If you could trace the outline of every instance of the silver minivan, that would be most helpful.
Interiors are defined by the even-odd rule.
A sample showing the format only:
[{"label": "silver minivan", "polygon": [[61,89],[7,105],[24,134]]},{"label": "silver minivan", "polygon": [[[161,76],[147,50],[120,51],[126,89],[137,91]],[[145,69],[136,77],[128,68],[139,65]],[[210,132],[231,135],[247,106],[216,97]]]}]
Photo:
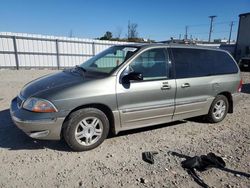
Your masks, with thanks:
[{"label": "silver minivan", "polygon": [[216,123],[222,121],[228,112],[232,112],[239,99],[242,83],[238,66],[230,54],[222,50],[191,46],[176,46],[160,44],[135,44],[114,46],[89,59],[81,65],[39,78],[25,85],[17,97],[13,99],[10,110],[12,118],[16,125],[32,138],[52,140],[58,140],[63,138],[72,149],[78,151],[90,150],[100,145],[111,131],[116,134],[124,130],[150,126],[198,116],[205,115],[210,123]]}]

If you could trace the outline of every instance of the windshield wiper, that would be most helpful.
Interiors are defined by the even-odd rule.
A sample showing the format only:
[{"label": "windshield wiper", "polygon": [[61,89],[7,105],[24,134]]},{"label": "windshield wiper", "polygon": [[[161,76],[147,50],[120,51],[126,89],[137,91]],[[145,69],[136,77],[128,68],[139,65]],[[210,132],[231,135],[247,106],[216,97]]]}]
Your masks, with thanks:
[{"label": "windshield wiper", "polygon": [[86,69],[78,65],[74,66],[77,68],[75,69],[78,69],[84,72],[86,72]]}]

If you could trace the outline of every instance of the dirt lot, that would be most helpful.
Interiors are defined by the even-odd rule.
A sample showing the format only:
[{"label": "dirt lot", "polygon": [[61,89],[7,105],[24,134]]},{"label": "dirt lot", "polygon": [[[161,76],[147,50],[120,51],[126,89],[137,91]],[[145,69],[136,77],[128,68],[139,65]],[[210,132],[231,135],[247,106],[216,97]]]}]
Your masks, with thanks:
[{"label": "dirt lot", "polygon": [[[111,187],[199,187],[185,170],[181,168],[180,163],[183,159],[171,155],[167,151],[174,151],[191,156],[205,154],[209,152],[213,152],[223,157],[228,168],[243,172],[250,173],[250,73],[241,73],[244,80],[244,86],[240,103],[236,108],[234,114],[229,114],[223,122],[216,124],[211,124],[205,123],[196,118],[194,119],[167,124],[149,128],[123,132],[117,136],[110,137],[99,147],[94,150],[86,152],[71,152],[64,142],[40,141],[29,138],[14,126],[10,118],[9,107],[11,99],[16,96],[24,84],[31,80],[53,71],[49,70],[22,70],[18,71],[10,70],[0,70],[0,183],[0,187]],[[199,174],[208,185],[215,187],[250,187],[250,179],[233,173],[227,172],[217,169],[210,169]],[[155,164],[151,165],[142,161],[141,156],[142,151],[157,151],[160,153],[155,156]]]}]

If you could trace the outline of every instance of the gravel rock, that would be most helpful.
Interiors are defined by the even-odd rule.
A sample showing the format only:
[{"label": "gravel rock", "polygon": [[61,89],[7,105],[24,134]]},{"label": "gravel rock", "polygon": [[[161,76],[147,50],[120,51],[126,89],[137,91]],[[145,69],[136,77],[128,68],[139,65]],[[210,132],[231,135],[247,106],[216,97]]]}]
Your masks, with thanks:
[{"label": "gravel rock", "polygon": [[[172,151],[191,156],[206,154],[210,152],[214,152],[225,160],[227,168],[238,171],[250,173],[250,141],[250,73],[241,73],[245,84],[242,90],[241,100],[234,110],[234,114],[229,114],[222,122],[215,124],[205,123],[198,118],[193,118],[183,121],[174,122],[145,129],[127,131],[117,136],[113,136],[105,140],[101,146],[93,150],[85,152],[71,152],[63,141],[42,141],[29,138],[12,123],[9,112],[10,101],[18,94],[23,86],[30,81],[43,75],[55,72],[51,70],[0,70],[0,161],[1,165],[0,172],[0,187],[116,187],[199,187],[185,170],[179,165],[183,159],[175,157],[167,152]],[[207,171],[197,173],[210,187],[249,187],[250,183],[250,179],[216,169],[210,169]],[[140,155],[144,151],[158,151],[159,153],[155,159],[155,165],[150,165],[143,162]]]},{"label": "gravel rock", "polygon": [[144,178],[138,178],[137,181],[143,184],[149,183],[148,182],[148,180]]}]

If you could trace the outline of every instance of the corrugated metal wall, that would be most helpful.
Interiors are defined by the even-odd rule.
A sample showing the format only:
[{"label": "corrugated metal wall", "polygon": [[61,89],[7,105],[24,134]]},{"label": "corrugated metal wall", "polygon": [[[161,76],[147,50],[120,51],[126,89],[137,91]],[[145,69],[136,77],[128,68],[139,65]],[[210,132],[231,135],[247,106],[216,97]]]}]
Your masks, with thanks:
[{"label": "corrugated metal wall", "polygon": [[81,63],[85,61],[94,55],[113,45],[118,44],[126,44],[126,42],[107,41],[88,39],[72,38],[62,37],[48,36],[28,34],[8,33],[0,33],[0,68],[58,68],[71,67]]}]

